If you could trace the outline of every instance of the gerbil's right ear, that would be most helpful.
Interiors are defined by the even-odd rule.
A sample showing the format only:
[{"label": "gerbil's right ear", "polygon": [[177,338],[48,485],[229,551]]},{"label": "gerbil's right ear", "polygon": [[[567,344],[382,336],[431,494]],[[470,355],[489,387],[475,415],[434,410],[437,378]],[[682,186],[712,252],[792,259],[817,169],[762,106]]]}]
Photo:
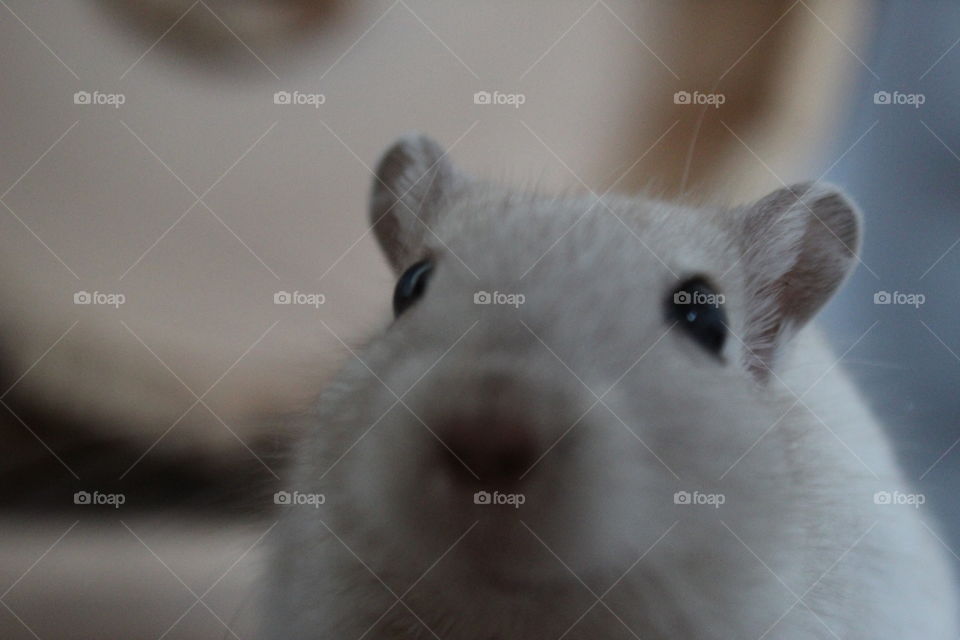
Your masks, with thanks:
[{"label": "gerbil's right ear", "polygon": [[741,258],[747,285],[745,342],[747,366],[763,381],[774,366],[781,349],[794,333],[809,321],[832,296],[849,274],[856,261],[860,242],[860,216],[855,206],[841,191],[829,185],[813,183],[803,183],[775,191],[753,205],[741,209],[736,219],[736,234],[742,251]]},{"label": "gerbil's right ear", "polygon": [[381,247],[394,270],[399,273],[422,258],[425,241],[434,233],[431,226],[437,219],[446,199],[465,179],[449,161],[442,147],[425,135],[414,133],[401,137],[383,156],[378,167],[372,190],[369,215],[373,229]]}]

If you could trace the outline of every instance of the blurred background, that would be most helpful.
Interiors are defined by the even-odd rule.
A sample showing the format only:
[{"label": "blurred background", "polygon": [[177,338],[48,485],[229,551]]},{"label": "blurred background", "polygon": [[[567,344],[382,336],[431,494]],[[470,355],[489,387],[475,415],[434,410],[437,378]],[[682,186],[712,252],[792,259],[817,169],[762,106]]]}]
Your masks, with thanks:
[{"label": "blurred background", "polygon": [[[960,168],[960,7],[951,2],[786,1],[746,2],[596,0],[512,2],[280,0],[0,0],[0,228],[3,310],[0,316],[0,502],[0,638],[250,638],[255,621],[255,581],[274,519],[270,509],[290,437],[282,417],[305,406],[355,346],[386,325],[393,279],[366,228],[366,199],[378,155],[400,133],[417,128],[440,140],[459,163],[483,177],[550,190],[639,191],[697,202],[740,203],[795,181],[818,178],[846,187],[866,212],[866,245],[858,272],[822,318],[840,354],[895,438],[909,476],[928,498],[923,520],[941,525],[944,545],[960,550],[960,508],[954,498],[960,466],[960,347],[958,175]],[[320,304],[281,304],[296,292]]]}]

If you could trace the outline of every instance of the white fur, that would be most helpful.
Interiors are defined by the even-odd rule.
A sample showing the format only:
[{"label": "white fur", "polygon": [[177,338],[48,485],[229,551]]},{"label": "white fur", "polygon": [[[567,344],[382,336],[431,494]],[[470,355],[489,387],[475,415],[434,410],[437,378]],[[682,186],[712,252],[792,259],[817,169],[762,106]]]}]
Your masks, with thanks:
[{"label": "white fur", "polygon": [[[380,237],[398,270],[415,258],[432,255],[436,265],[424,297],[353,358],[304,421],[309,435],[299,448],[290,490],[326,495],[323,507],[288,506],[276,535],[275,564],[267,591],[266,639],[441,638],[445,640],[607,638],[956,639],[954,581],[934,536],[921,525],[922,509],[874,504],[875,491],[906,490],[886,439],[814,330],[757,333],[755,325],[792,312],[788,302],[757,299],[758,264],[744,243],[744,220],[759,209],[688,208],[635,198],[553,198],[502,190],[459,177],[450,191],[434,184],[398,201],[381,186],[375,192],[374,218],[390,217],[390,237]],[[455,463],[435,436],[449,415],[510,415],[535,430],[543,457],[515,488],[527,499],[521,507],[474,505],[472,491],[488,485],[454,483]],[[724,294],[731,333],[719,362],[665,318],[665,300],[685,275],[710,276]],[[804,254],[766,253],[765,270],[780,256],[787,271],[814,251],[826,252],[800,281],[807,290],[823,284],[822,304],[842,278],[850,262],[808,222],[793,227],[808,240],[785,243]],[[427,143],[415,138],[401,143],[407,165],[387,183],[400,197],[421,174],[448,180],[450,168]],[[762,334],[777,342],[772,374],[756,375],[750,337]],[[474,305],[478,290],[525,294],[521,308]],[[721,507],[674,504],[674,493],[682,490],[725,495]],[[856,225],[856,214],[842,206],[843,223]]]}]

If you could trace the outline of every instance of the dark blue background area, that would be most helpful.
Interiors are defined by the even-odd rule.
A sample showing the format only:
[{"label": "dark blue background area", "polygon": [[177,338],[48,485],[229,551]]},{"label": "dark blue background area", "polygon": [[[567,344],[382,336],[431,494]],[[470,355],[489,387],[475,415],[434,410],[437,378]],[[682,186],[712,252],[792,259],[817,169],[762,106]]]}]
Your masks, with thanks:
[{"label": "dark blue background area", "polygon": [[[879,321],[844,361],[892,433],[909,478],[928,499],[925,520],[937,520],[954,555],[960,554],[960,443],[960,286],[960,83],[960,2],[876,2],[876,23],[869,52],[864,61],[853,99],[832,147],[823,154],[821,171],[826,171],[874,122],[878,124],[822,179],[843,186],[861,206],[866,224],[863,264],[820,318],[840,354]],[[927,301],[919,307],[873,304],[875,291],[923,293]],[[920,106],[874,104],[875,91],[924,94],[925,103]]]}]

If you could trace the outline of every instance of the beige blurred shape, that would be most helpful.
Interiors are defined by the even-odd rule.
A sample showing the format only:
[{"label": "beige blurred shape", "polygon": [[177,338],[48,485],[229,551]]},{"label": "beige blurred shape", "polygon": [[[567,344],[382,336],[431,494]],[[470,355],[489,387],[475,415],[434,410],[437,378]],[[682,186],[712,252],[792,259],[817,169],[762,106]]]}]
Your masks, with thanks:
[{"label": "beige blurred shape", "polygon": [[[365,199],[378,153],[406,129],[426,129],[481,175],[557,188],[617,188],[678,195],[690,162],[684,193],[696,199],[747,197],[805,174],[809,154],[830,134],[831,118],[858,63],[845,44],[855,47],[864,16],[855,3],[556,3],[543,1],[519,4],[395,2],[339,3],[163,0],[44,5],[13,0],[0,29],[17,54],[7,62],[3,111],[8,124],[0,184],[15,185],[4,197],[5,331],[0,336],[12,378],[29,369],[16,391],[48,400],[69,415],[87,415],[112,435],[149,445],[226,372],[204,401],[235,433],[205,411],[193,411],[164,439],[170,448],[245,456],[240,440],[256,437],[261,415],[306,403],[347,350],[387,322],[390,278],[366,231]],[[274,291],[316,289],[327,297],[317,313],[271,304]],[[524,92],[523,109],[477,107],[469,98],[480,89]],[[721,110],[673,104],[675,90],[708,91],[714,86],[728,97]],[[127,302],[118,310],[73,305],[74,292],[124,291]],[[271,96],[278,90],[324,93],[322,108],[275,105]],[[74,91],[125,94],[122,108],[74,105]],[[77,325],[48,353],[47,349],[76,321]]]}]

